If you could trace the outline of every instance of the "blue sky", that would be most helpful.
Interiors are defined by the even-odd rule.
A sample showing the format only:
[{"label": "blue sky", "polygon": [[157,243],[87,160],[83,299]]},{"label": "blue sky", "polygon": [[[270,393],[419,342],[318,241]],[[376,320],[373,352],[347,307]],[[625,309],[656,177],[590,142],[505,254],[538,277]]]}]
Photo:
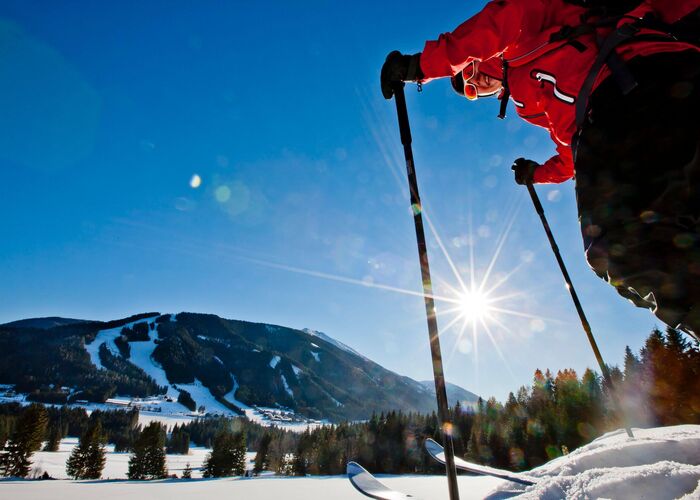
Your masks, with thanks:
[{"label": "blue sky", "polygon": [[[224,317],[322,330],[391,369],[421,380],[432,378],[422,298],[379,287],[421,292],[412,216],[409,211],[394,104],[381,99],[377,78],[385,55],[390,51],[420,52],[425,41],[453,28],[480,8],[484,2],[338,2],[314,0],[299,2],[180,1],[114,2],[5,0],[0,6],[0,209],[0,322],[50,315],[107,320],[149,310],[211,312]],[[444,248],[465,282],[482,280],[502,241],[486,287],[507,279],[492,295],[506,297],[498,306],[518,314],[495,313],[487,325],[461,335],[461,321],[442,333],[448,380],[483,395],[504,399],[509,391],[530,382],[535,368],[582,370],[595,363],[543,231],[524,188],[514,184],[509,166],[520,155],[544,162],[554,151],[547,134],[513,117],[499,121],[497,100],[466,101],[454,94],[445,80],[426,85],[422,94],[407,88],[417,170],[424,206],[439,238],[429,233],[429,249],[437,294],[446,295],[460,284],[440,246]],[[548,216],[605,358],[619,364],[626,344],[637,350],[656,322],[651,313],[633,308],[589,271],[584,260],[577,221],[573,183],[538,188]],[[450,304],[438,302],[440,326],[451,324]]]}]

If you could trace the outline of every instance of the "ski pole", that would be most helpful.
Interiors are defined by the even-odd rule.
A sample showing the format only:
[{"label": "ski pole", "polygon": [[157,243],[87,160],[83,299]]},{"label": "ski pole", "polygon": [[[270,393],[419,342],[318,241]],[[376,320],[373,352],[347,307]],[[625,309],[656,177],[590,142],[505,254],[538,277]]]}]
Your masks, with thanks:
[{"label": "ski pole", "polygon": [[605,364],[589,323],[586,317],[572,282],[562,258],[550,227],[544,213],[543,207],[532,183],[528,182],[526,185],[536,211],[541,219],[543,226],[565,281],[566,286],[570,293],[584,330],[602,373],[605,383],[610,389],[611,396],[616,411],[623,422],[627,434],[630,438],[634,437],[619,399],[609,371],[607,365]]},{"label": "ski pole", "polygon": [[404,151],[410,194],[410,202],[413,213],[421,271],[433,370],[439,418],[444,441],[447,475],[450,500],[459,500],[459,494],[454,456],[454,447],[451,434],[452,426],[449,415],[438,328],[432,290],[432,286],[422,216],[422,209],[419,195],[412,150],[412,142],[403,82],[393,82],[393,88],[401,139]]}]

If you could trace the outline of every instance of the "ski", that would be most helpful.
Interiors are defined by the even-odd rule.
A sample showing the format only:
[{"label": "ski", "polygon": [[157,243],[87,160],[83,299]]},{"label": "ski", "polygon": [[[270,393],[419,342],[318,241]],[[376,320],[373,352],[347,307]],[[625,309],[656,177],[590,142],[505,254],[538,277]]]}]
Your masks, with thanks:
[{"label": "ski", "polygon": [[[486,475],[495,477],[524,485],[532,485],[536,483],[535,479],[524,476],[520,474],[504,470],[481,465],[468,462],[458,457],[455,457],[455,465],[457,469],[479,475]],[[444,465],[445,459],[443,447],[438,443],[432,439],[428,438],[425,442],[425,448],[432,458]]]},{"label": "ski", "polygon": [[348,462],[346,469],[349,479],[352,484],[359,492],[368,497],[380,500],[401,500],[410,499],[419,500],[415,497],[392,489],[382,483],[369,472],[360,465],[355,462]]}]

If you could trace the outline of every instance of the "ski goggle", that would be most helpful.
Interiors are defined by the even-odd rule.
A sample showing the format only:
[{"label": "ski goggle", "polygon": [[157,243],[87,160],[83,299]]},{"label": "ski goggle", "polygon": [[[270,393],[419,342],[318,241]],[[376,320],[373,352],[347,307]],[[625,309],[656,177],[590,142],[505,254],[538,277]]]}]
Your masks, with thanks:
[{"label": "ski goggle", "polygon": [[[473,80],[478,79],[480,71],[477,67],[477,61],[471,61],[459,72],[451,78],[451,84],[454,91],[470,100],[475,100],[478,98],[496,95],[502,91],[501,86],[489,92],[485,92],[483,87],[481,90]],[[492,80],[500,80],[490,75],[488,78]]]},{"label": "ski goggle", "polygon": [[475,100],[479,97],[478,94],[478,90],[475,84],[471,83],[471,81],[476,74],[475,62],[472,61],[465,66],[461,72],[463,83],[463,94],[467,99],[471,100]]}]

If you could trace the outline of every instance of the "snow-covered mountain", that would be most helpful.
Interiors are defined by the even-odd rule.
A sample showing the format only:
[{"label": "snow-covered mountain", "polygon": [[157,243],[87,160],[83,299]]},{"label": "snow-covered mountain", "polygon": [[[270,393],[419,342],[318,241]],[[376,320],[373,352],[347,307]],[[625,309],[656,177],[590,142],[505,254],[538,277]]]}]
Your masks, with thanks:
[{"label": "snow-covered mountain", "polygon": [[[478,402],[479,396],[457,385],[447,382],[446,387],[447,396],[449,404],[453,407],[458,402],[464,408],[473,407]],[[435,384],[433,380],[429,380],[427,381],[420,381],[421,384],[434,395],[435,393]]]},{"label": "snow-covered mountain", "polygon": [[229,320],[212,315],[183,313],[177,315],[147,313],[107,323],[53,318],[48,321],[26,320],[0,326],[0,384],[13,384],[16,392],[26,394],[33,400],[54,403],[66,402],[128,404],[163,412],[245,414],[252,418],[262,413],[277,420],[295,420],[296,416],[319,420],[366,419],[374,412],[393,410],[429,412],[435,408],[433,393],[419,382],[389,371],[327,335],[313,330],[298,330],[275,325]]}]

